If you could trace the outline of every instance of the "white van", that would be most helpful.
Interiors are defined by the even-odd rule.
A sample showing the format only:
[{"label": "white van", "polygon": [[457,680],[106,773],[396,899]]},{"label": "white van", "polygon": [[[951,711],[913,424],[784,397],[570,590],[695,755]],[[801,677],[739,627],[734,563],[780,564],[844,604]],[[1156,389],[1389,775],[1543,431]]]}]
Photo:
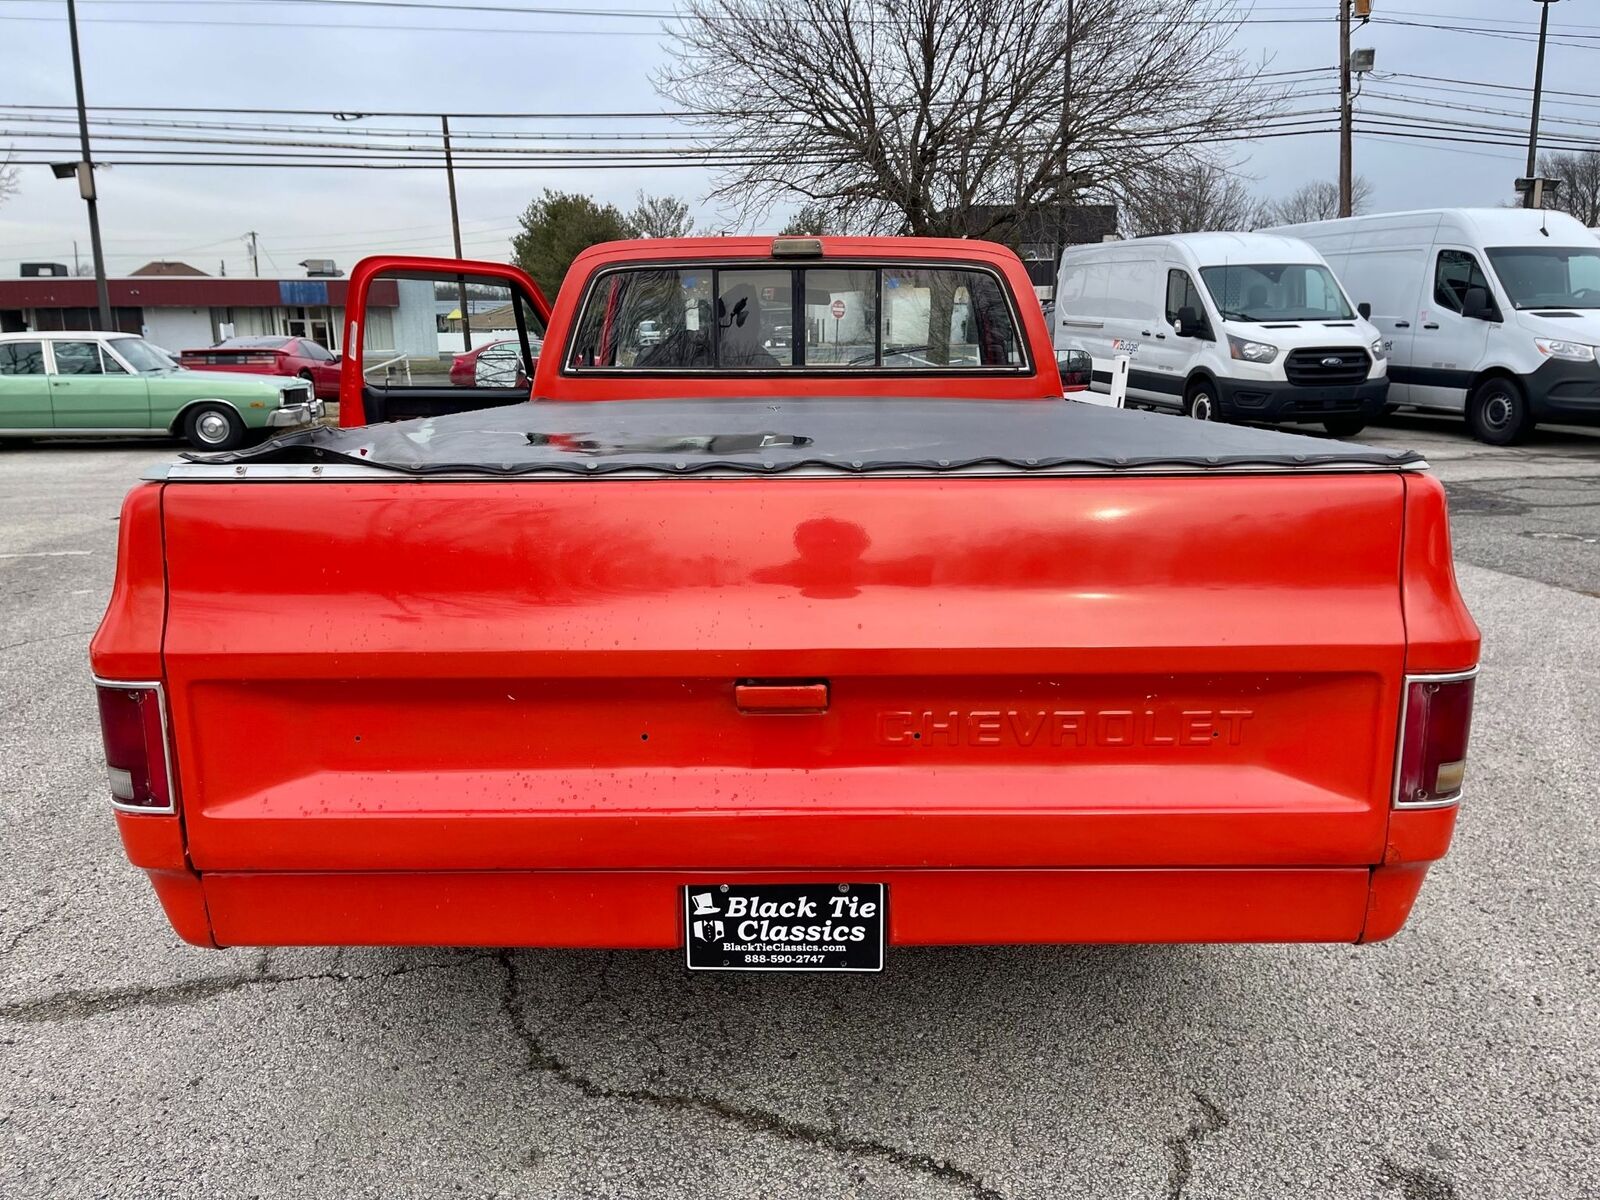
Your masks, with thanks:
[{"label": "white van", "polygon": [[1471,432],[1482,441],[1503,445],[1517,441],[1539,423],[1600,424],[1600,243],[1577,219],[1559,212],[1517,209],[1437,209],[1327,221],[1279,229],[1316,246],[1383,335],[1390,355],[1391,405],[1464,414]]},{"label": "white van", "polygon": [[1070,249],[1063,255],[1056,293],[1054,335],[1057,351],[1084,350],[1095,359],[1095,390],[1107,391],[1112,363],[1119,355],[1129,357],[1128,402],[1180,411],[1198,419],[1321,423],[1333,436],[1353,436],[1385,408],[1388,386],[1382,341],[1375,329],[1359,316],[1323,259],[1308,244],[1288,237],[1248,233],[1196,233],[1110,242]]}]

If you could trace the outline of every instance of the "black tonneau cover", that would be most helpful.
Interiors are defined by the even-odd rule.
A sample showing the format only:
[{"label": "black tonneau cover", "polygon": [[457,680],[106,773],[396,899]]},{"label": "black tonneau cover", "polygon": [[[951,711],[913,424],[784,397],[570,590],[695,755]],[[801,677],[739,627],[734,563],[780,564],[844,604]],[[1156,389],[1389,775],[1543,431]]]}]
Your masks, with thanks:
[{"label": "black tonneau cover", "polygon": [[183,457],[204,464],[356,463],[410,474],[569,474],[734,472],[772,474],[810,468],[853,473],[998,469],[1025,472],[1072,470],[1316,469],[1393,470],[1423,461],[1417,453],[1066,401],[974,401],[857,398],[851,399],[630,400],[574,403],[538,402],[347,429],[314,427],[285,434],[248,450]]}]

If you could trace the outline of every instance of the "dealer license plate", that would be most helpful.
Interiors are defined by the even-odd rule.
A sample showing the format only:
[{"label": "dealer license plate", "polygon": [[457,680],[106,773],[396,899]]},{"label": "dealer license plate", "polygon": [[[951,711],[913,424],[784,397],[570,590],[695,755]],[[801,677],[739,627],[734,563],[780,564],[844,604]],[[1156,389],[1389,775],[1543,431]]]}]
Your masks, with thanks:
[{"label": "dealer license plate", "polygon": [[686,964],[692,970],[765,971],[832,971],[877,972],[884,968],[886,890],[883,884],[857,883],[775,884],[732,884],[713,881],[684,888]]}]

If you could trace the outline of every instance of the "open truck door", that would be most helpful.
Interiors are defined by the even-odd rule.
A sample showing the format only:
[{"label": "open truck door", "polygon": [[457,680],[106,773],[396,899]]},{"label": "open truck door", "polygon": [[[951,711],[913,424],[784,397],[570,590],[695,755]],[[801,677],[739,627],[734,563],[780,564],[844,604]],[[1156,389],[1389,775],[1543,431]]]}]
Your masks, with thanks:
[{"label": "open truck door", "polygon": [[340,426],[354,426],[496,407],[527,400],[550,311],[548,302],[533,279],[519,268],[502,263],[406,256],[372,256],[359,261],[352,274],[347,301],[340,382]]}]

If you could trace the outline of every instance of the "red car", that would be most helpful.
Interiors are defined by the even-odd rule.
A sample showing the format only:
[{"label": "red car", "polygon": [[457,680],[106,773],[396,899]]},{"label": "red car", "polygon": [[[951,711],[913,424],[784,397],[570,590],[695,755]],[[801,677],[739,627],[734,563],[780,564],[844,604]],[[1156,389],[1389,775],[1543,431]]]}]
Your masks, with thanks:
[{"label": "red car", "polygon": [[552,308],[515,267],[444,260],[368,260],[353,271],[347,329],[362,328],[367,284],[383,272],[509,284],[550,345],[529,391],[366,380],[348,363],[340,428],[319,427],[165,473],[132,489],[122,509],[116,585],[91,649],[115,819],[130,861],[147,873],[176,932],[198,945],[469,945],[678,949],[691,969],[876,971],[894,946],[1086,942],[1378,941],[1400,930],[1431,866],[1447,854],[1461,801],[1480,636],[1455,587],[1444,490],[1418,454],[1066,402],[1054,347],[1020,259],[1001,247],[961,239],[722,239],[612,243],[580,254]]},{"label": "red car", "polygon": [[338,400],[341,358],[310,339],[284,336],[246,336],[230,338],[210,348],[181,351],[179,364],[188,369],[227,371],[297,376],[311,382],[316,396],[325,400]]}]

